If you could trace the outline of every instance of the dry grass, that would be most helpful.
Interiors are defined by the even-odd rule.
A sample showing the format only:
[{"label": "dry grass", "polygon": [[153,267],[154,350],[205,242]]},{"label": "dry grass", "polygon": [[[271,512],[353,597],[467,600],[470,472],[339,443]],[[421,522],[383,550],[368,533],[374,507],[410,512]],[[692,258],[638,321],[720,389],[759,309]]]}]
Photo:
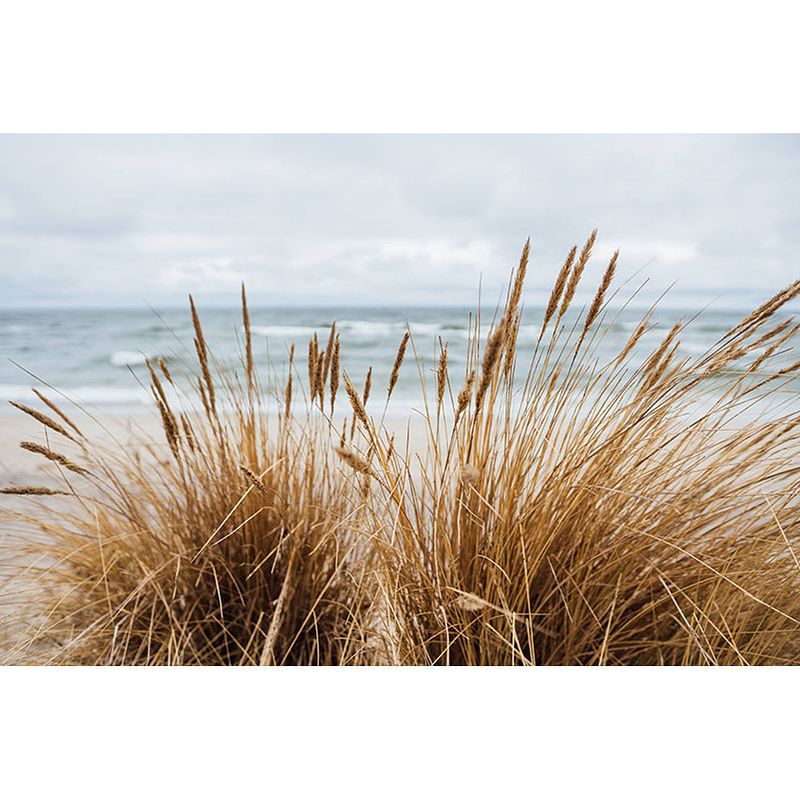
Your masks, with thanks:
[{"label": "dry grass", "polygon": [[[567,315],[594,244],[593,232],[573,268],[574,248],[557,278],[539,341],[529,364],[500,367],[504,340],[514,351],[515,287],[481,351],[473,338],[463,386],[448,418],[428,419],[428,443],[416,467],[409,454],[388,453],[387,434],[362,433],[375,455],[371,466],[379,477],[370,506],[379,543],[386,652],[396,664],[782,664],[800,662],[800,482],[800,415],[795,401],[766,417],[744,415],[748,408],[785,395],[800,365],[771,370],[772,342],[789,325],[760,336],[776,311],[797,294],[795,283],[723,337],[704,357],[681,360],[677,346],[683,325],[678,323],[663,339],[647,345],[648,314],[617,358],[605,364],[596,357],[618,254],[613,255],[589,310]],[[629,354],[650,354],[633,368]],[[557,325],[544,334],[561,300]],[[525,366],[521,389],[512,374]],[[527,267],[525,252],[516,277]]]},{"label": "dry grass", "polygon": [[[56,514],[17,515],[16,522],[27,534],[15,545],[20,559],[28,562],[26,586],[3,601],[18,611],[25,626],[7,659],[14,662],[86,664],[346,664],[366,661],[363,617],[368,607],[370,561],[353,529],[360,508],[352,500],[348,476],[341,475],[332,456],[327,428],[284,415],[271,421],[262,406],[249,337],[245,348],[244,389],[234,378],[216,386],[199,316],[192,303],[199,367],[201,407],[192,409],[193,397],[180,397],[181,413],[174,409],[155,370],[151,370],[152,385],[169,450],[153,441],[139,447],[108,448],[82,440],[77,463],[45,448],[35,448],[48,460],[80,474],[74,482],[64,472],[58,489],[70,494],[73,501]],[[22,487],[19,491],[41,496],[41,487]],[[231,413],[219,412],[222,397]]]},{"label": "dry grass", "polygon": [[[303,415],[292,415],[300,382],[291,365],[275,419],[269,420],[254,366],[245,294],[243,377],[220,378],[192,302],[198,369],[194,395],[181,394],[164,364],[150,374],[166,445],[105,451],[87,440],[56,404],[45,403],[68,426],[23,405],[48,431],[47,446],[28,443],[61,476],[57,486],[8,488],[39,497],[52,490],[68,493],[73,507],[50,517],[34,513],[16,519],[40,534],[27,540],[29,589],[3,599],[27,625],[8,660],[54,663],[198,664],[783,664],[800,662],[800,416],[793,387],[800,361],[788,361],[799,328],[774,315],[800,292],[797,281],[764,303],[699,358],[683,358],[678,346],[685,322],[656,337],[651,308],[613,360],[600,360],[598,349],[610,321],[608,304],[618,256],[609,261],[588,309],[573,308],[597,232],[580,248],[573,248],[557,276],[529,362],[516,354],[523,286],[531,250],[528,242],[483,348],[476,315],[466,363],[456,366],[445,342],[439,342],[430,386],[422,379],[425,446],[396,448],[395,432],[369,414],[371,369],[360,392],[343,368],[340,338],[333,325],[324,350],[315,335],[308,347],[308,393]],[[407,332],[399,345],[385,397],[391,396],[413,340]],[[341,374],[351,421],[332,418]],[[767,414],[755,413],[769,401],[782,401]]]}]

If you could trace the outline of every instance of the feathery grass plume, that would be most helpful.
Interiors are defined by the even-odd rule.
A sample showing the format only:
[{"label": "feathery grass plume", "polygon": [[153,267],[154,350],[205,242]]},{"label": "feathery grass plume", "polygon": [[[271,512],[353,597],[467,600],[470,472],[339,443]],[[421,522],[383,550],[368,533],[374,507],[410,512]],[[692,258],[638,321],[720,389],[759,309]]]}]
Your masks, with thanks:
[{"label": "feathery grass plume", "polygon": [[473,464],[466,464],[461,468],[460,478],[462,482],[468,485],[476,483],[481,475],[478,470]]},{"label": "feathery grass plume", "polygon": [[455,602],[458,607],[467,612],[476,612],[485,610],[489,607],[487,603],[478,596],[471,594],[465,594],[458,597]]},{"label": "feathery grass plume", "polygon": [[648,330],[650,326],[650,316],[646,315],[639,323],[615,359],[617,363],[621,362],[632,352],[639,342],[642,337]]},{"label": "feathery grass plume", "polygon": [[192,453],[195,451],[195,438],[193,430],[188,418],[185,414],[181,414],[180,418],[184,436],[184,440]]},{"label": "feathery grass plume", "polygon": [[[748,372],[757,372],[764,363],[771,359],[783,344],[792,339],[800,332],[800,323],[796,323],[787,329],[783,329],[777,337],[771,331],[771,335],[762,337],[755,345],[754,347],[762,346],[766,341],[772,340],[772,344],[759,356],[756,358],[748,368]],[[777,328],[781,328],[784,326],[778,326],[774,331],[777,332]]]},{"label": "feathery grass plume", "polygon": [[163,386],[149,359],[145,359],[145,364],[149,372],[154,396],[157,402],[159,401],[168,406],[167,401]]},{"label": "feathery grass plume", "polygon": [[208,419],[212,419],[212,410],[209,404],[207,393],[202,377],[198,376],[197,379],[197,384],[198,396],[200,397],[202,406]]},{"label": "feathery grass plume", "polygon": [[321,380],[323,384],[327,382],[330,368],[332,361],[335,346],[335,342],[337,338],[336,331],[336,321],[334,321],[331,326],[328,341],[324,353],[323,367]]},{"label": "feathery grass plume", "polygon": [[65,495],[69,495],[70,493],[41,486],[25,486],[17,487],[13,486],[0,488],[0,494],[11,495],[44,496]]},{"label": "feathery grass plume", "polygon": [[718,371],[743,358],[752,348],[746,346],[744,347],[731,347],[726,349],[709,364],[706,370],[707,373],[712,373]]},{"label": "feathery grass plume", "polygon": [[172,412],[166,404],[157,398],[157,406],[161,416],[162,425],[168,445],[175,459],[180,459],[180,451],[179,447],[180,439],[180,429],[176,420]]},{"label": "feathery grass plume", "polygon": [[780,337],[790,326],[794,325],[795,321],[795,317],[790,317],[777,325],[768,331],[752,343],[751,348],[756,349],[765,344],[776,337]]},{"label": "feathery grass plume", "polygon": [[790,365],[780,370],[776,373],[776,377],[782,377],[798,371],[800,368],[800,359]]},{"label": "feathery grass plume", "polygon": [[464,384],[457,397],[455,416],[455,420],[458,420],[466,409],[472,396],[472,390],[475,378],[475,373],[473,370],[468,376]]},{"label": "feathery grass plume", "polygon": [[160,355],[157,360],[158,366],[165,378],[170,384],[174,383],[171,373],[164,358]]},{"label": "feathery grass plume", "polygon": [[763,364],[773,357],[780,346],[779,342],[775,342],[769,347],[751,363],[747,370],[748,374],[753,373],[758,373]]},{"label": "feathery grass plume", "polygon": [[349,378],[346,372],[343,372],[343,377],[346,393],[349,399],[355,416],[368,432],[370,427],[369,420],[364,405],[355,388]]},{"label": "feathery grass plume", "polygon": [[410,337],[409,331],[406,331],[403,336],[394,361],[390,375],[387,394],[387,400],[390,398],[397,382],[400,370],[405,357],[406,348]]},{"label": "feathery grass plume", "polygon": [[599,287],[588,312],[584,326],[583,332],[584,336],[597,317],[602,307],[605,296],[612,282],[614,276],[619,255],[619,250],[615,250],[606,269]]},{"label": "feathery grass plume", "polygon": [[293,387],[293,376],[295,349],[295,345],[293,341],[290,346],[288,368],[288,375],[284,391],[284,414],[287,419],[291,415],[291,410]]},{"label": "feathery grass plume", "polygon": [[372,475],[373,472],[368,462],[360,456],[350,449],[346,447],[339,446],[334,449],[336,453],[354,472]]},{"label": "feathery grass plume", "polygon": [[245,372],[249,390],[252,391],[254,384],[254,367],[251,328],[249,312],[244,283],[241,284],[241,293],[242,315],[245,345]]},{"label": "feathery grass plume", "polygon": [[217,418],[216,399],[216,393],[204,346],[201,349],[201,344],[199,340],[195,339],[195,345],[205,389],[205,395],[207,399],[208,408],[210,409],[211,416]]},{"label": "feathery grass plume", "polygon": [[437,371],[437,407],[441,407],[445,391],[447,379],[448,345],[447,343],[442,347],[440,341],[440,356]]},{"label": "feathery grass plume", "polygon": [[49,416],[26,405],[13,401],[9,401],[9,404],[41,423],[41,424],[66,438],[78,443],[76,439],[62,426]]},{"label": "feathery grass plume", "polygon": [[210,409],[210,415],[217,419],[216,398],[215,388],[209,365],[208,356],[208,351],[200,319],[192,295],[189,296],[191,316],[195,335],[194,340],[195,347],[202,376],[204,382],[208,408]]},{"label": "feathery grass plume", "polygon": [[523,287],[526,274],[530,251],[530,237],[524,244],[519,263],[512,282],[503,316],[504,324],[504,374],[506,378],[510,375],[515,352],[520,314],[518,310],[521,300]]},{"label": "feathery grass plume", "polygon": [[661,386],[666,377],[672,377],[674,374],[674,369],[671,373],[669,368],[673,365],[673,360],[680,345],[680,341],[675,341],[663,357],[654,366],[644,383],[643,388],[646,390]]},{"label": "feathery grass plume", "polygon": [[516,312],[519,306],[521,299],[523,287],[526,275],[530,252],[530,238],[528,238],[523,247],[518,267],[516,271],[506,308],[506,312],[507,316],[513,316]]},{"label": "feathery grass plume", "polygon": [[309,396],[312,404],[316,396],[316,379],[317,369],[318,347],[318,339],[315,332],[309,340],[308,355],[308,374]]},{"label": "feathery grass plume", "polygon": [[505,350],[503,365],[504,380],[508,381],[511,375],[515,362],[518,334],[521,321],[521,317],[518,311],[510,320],[507,327]]},{"label": "feathery grass plume", "polygon": [[330,398],[331,416],[333,416],[335,401],[339,386],[340,364],[340,347],[341,345],[340,338],[337,334],[331,357],[330,374]]},{"label": "feathery grass plume", "polygon": [[[365,410],[370,396],[372,384],[372,366],[370,366],[366,374],[362,399],[362,404]],[[357,419],[357,415],[355,413],[352,418],[350,433],[350,439],[352,440],[354,436]]]},{"label": "feathery grass plume", "polygon": [[372,383],[372,366],[369,366],[368,370],[365,377],[365,381],[362,399],[363,406],[365,407],[369,399],[371,391]]},{"label": "feathery grass plume", "polygon": [[21,448],[32,453],[40,455],[47,459],[60,465],[70,471],[83,476],[87,475],[88,471],[62,454],[56,452],[45,446],[29,441],[23,441],[19,443]]},{"label": "feathery grass plume", "polygon": [[176,460],[180,458],[179,446],[180,436],[180,428],[169,404],[162,384],[149,359],[146,359],[145,362],[151,377],[152,388],[155,401],[161,416],[162,425],[169,446]]},{"label": "feathery grass plume", "polygon": [[256,473],[246,466],[240,463],[239,467],[240,471],[246,476],[250,484],[258,490],[263,495],[268,495],[267,489],[261,479]]},{"label": "feathery grass plume", "polygon": [[45,396],[42,392],[35,388],[32,388],[32,390],[39,400],[43,403],[59,417],[79,436],[83,437],[83,434],[71,419],[62,411],[58,405]]},{"label": "feathery grass plume", "polygon": [[324,404],[325,387],[324,374],[324,353],[322,353],[317,360],[317,368],[315,378],[315,393],[319,403],[320,408],[322,411]]},{"label": "feathery grass plume", "polygon": [[487,390],[493,378],[505,341],[508,322],[504,315],[495,329],[488,336],[481,368],[481,374],[475,400],[475,409],[476,415],[480,410]]},{"label": "feathery grass plume", "polygon": [[580,255],[571,272],[559,313],[559,318],[563,317],[570,305],[574,297],[577,288],[590,257],[596,239],[597,229],[594,229],[585,243]]},{"label": "feathery grass plume", "polygon": [[539,337],[540,342],[544,334],[549,323],[558,307],[569,275],[577,252],[577,247],[573,246],[569,252],[558,274],[549,298],[545,312]]},{"label": "feathery grass plume", "polygon": [[672,345],[675,338],[682,328],[683,324],[679,319],[671,328],[659,346],[646,362],[643,371],[646,378],[653,374],[664,360],[664,356],[667,351]]},{"label": "feathery grass plume", "polygon": [[800,295],[800,280],[796,280],[766,301],[754,311],[748,315],[736,326],[730,331],[727,338],[735,336],[747,336],[784,305]]}]

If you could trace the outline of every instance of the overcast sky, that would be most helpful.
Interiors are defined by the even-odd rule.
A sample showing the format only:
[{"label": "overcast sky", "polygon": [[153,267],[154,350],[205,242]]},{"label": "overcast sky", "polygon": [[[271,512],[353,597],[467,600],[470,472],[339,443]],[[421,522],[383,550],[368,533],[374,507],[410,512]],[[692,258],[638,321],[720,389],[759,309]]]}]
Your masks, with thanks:
[{"label": "overcast sky", "polygon": [[595,271],[616,246],[621,248],[621,272],[627,276],[638,271],[659,288],[671,283],[712,297],[742,288],[766,294],[800,275],[800,136],[437,136],[0,136],[0,305],[7,308],[40,305],[180,303],[188,291],[214,302],[233,301],[243,279],[255,304],[461,304],[473,302],[481,278],[486,292],[497,291],[528,235],[532,237],[531,295],[548,286],[568,246],[582,241],[594,225],[600,229]]}]

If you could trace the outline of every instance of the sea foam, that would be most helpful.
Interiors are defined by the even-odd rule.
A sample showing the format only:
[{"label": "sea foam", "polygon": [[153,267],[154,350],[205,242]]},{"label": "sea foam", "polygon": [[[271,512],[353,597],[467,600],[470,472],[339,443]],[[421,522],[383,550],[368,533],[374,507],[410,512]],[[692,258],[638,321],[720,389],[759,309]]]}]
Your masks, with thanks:
[{"label": "sea foam", "polygon": [[151,356],[141,352],[120,350],[112,353],[110,357],[110,363],[115,366],[131,366],[144,365]]}]

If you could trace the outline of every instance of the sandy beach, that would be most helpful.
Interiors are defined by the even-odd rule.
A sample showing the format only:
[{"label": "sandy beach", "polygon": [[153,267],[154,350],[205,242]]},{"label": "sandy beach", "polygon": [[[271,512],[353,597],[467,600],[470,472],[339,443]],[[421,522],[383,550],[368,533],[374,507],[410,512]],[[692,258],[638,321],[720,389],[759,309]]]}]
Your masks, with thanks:
[{"label": "sandy beach", "polygon": [[[40,423],[23,413],[13,409],[0,413],[0,486],[31,485],[51,486],[54,479],[54,472],[51,465],[39,456],[20,448],[19,443],[24,440],[51,446],[68,455],[77,447],[71,442],[54,444],[58,436],[46,431]],[[158,437],[160,432],[160,422],[155,412],[144,410],[140,413],[126,414],[98,414],[96,420],[84,418],[79,423],[82,430],[90,440],[98,445],[111,447],[132,444],[143,436]],[[10,502],[19,503],[22,499],[4,495],[1,506],[8,509]]]},{"label": "sandy beach", "polygon": [[[56,443],[57,435],[47,431],[40,423],[14,408],[0,413],[0,487],[29,485],[52,486],[58,477],[52,466],[40,456],[18,447],[22,440],[48,445],[70,456],[78,447],[69,441]],[[92,417],[76,417],[76,422],[94,447],[117,449],[136,446],[149,441],[166,446],[159,416],[154,408],[126,413],[99,411]],[[415,424],[415,414],[397,414],[384,419],[387,428],[404,442],[407,427],[409,431],[408,441],[412,450],[419,448],[425,432],[420,424]],[[0,509],[18,509],[30,504],[29,499],[5,495],[0,500]]]}]

